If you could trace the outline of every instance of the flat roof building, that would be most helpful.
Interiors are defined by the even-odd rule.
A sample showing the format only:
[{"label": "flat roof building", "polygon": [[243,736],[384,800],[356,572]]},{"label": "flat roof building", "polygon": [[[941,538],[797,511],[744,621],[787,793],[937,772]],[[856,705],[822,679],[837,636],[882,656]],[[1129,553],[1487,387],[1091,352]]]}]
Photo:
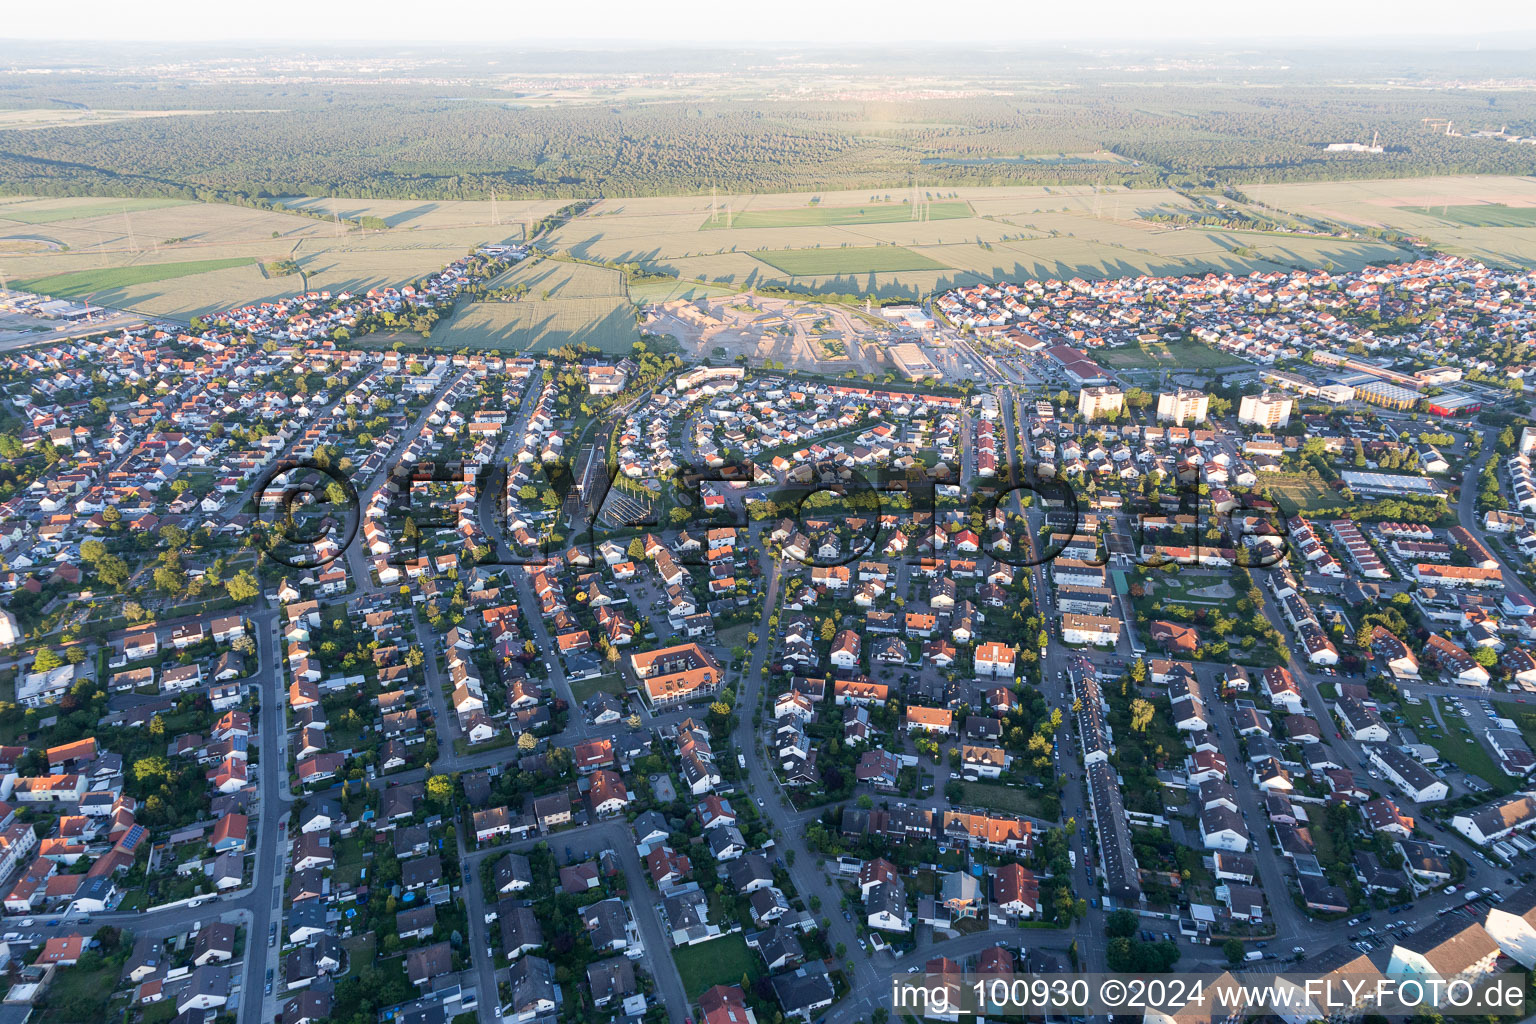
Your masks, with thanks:
[{"label": "flat roof building", "polygon": [[1265,391],[1259,395],[1242,397],[1239,408],[1239,423],[1256,425],[1271,429],[1288,425],[1294,406],[1294,400],[1287,396]]}]

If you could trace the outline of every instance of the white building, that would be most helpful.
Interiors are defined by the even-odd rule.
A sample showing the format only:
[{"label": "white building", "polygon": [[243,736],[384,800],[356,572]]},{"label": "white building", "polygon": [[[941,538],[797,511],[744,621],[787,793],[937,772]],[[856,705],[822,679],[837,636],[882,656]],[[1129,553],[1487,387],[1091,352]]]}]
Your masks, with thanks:
[{"label": "white building", "polygon": [[1118,414],[1123,408],[1124,395],[1119,389],[1111,386],[1086,387],[1080,392],[1079,409],[1085,420],[1090,421]]},{"label": "white building", "polygon": [[1064,642],[1076,645],[1115,645],[1120,637],[1121,623],[1119,618],[1092,615],[1068,613],[1062,617],[1061,631]]},{"label": "white building", "polygon": [[1536,891],[1527,886],[1505,894],[1505,903],[1490,907],[1484,926],[1504,954],[1528,969],[1536,967]]},{"label": "white building", "polygon": [[1367,755],[1385,777],[1417,804],[1445,799],[1449,791],[1446,783],[1438,778],[1421,764],[1393,746],[1377,745],[1368,749]]},{"label": "white building", "polygon": [[1197,390],[1180,388],[1173,392],[1163,392],[1158,395],[1157,416],[1158,421],[1172,422],[1179,425],[1201,424],[1207,420],[1209,399],[1206,394]]},{"label": "white building", "polygon": [[1294,405],[1293,399],[1281,394],[1266,391],[1256,396],[1244,396],[1241,400],[1239,411],[1239,423],[1256,425],[1266,428],[1279,428],[1288,425]]},{"label": "white building", "polygon": [[1536,824],[1536,800],[1528,793],[1520,793],[1477,810],[1456,815],[1452,820],[1452,826],[1479,845],[1488,845],[1515,833],[1529,829]]},{"label": "white building", "polygon": [[73,684],[75,675],[75,665],[66,664],[44,672],[33,672],[23,676],[16,688],[16,701],[21,705],[34,708],[57,703]]}]

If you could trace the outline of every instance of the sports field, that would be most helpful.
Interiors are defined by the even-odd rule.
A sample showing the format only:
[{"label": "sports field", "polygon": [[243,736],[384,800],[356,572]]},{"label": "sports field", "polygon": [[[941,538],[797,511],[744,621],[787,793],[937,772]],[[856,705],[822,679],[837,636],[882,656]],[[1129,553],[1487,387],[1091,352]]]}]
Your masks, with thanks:
[{"label": "sports field", "polygon": [[1224,366],[1243,365],[1242,359],[1228,355],[1197,341],[1182,340],[1168,343],[1155,342],[1137,343],[1127,347],[1097,350],[1093,357],[1108,366],[1119,369],[1154,368],[1179,369],[1206,369]]},{"label": "sports field", "polygon": [[1260,480],[1260,487],[1268,489],[1287,516],[1313,508],[1336,506],[1343,502],[1340,497],[1323,483],[1298,474],[1266,474],[1266,478]]},{"label": "sports field", "polygon": [[730,214],[717,210],[702,223],[699,230],[710,230],[854,225],[962,219],[972,217],[972,211],[967,203],[957,200],[930,201],[921,206],[916,216],[910,202],[871,202],[858,206],[830,206],[818,205],[792,209],[751,209],[738,214]]},{"label": "sports field", "polygon": [[[17,288],[56,296],[75,297],[91,295],[100,296],[134,286],[171,280],[252,264],[250,258],[237,258],[149,264],[77,271],[17,282]],[[110,304],[110,295],[100,300]]]},{"label": "sports field", "polygon": [[941,271],[947,269],[945,265],[929,257],[902,247],[891,246],[826,249],[791,249],[751,253],[755,258],[790,276],[859,275],[908,271]]}]

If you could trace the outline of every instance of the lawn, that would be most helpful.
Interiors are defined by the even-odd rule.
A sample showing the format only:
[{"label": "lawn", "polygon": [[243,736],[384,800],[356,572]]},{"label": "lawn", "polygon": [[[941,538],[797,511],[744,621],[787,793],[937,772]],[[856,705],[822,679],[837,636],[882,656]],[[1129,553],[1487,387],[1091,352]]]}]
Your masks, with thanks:
[{"label": "lawn", "polygon": [[792,276],[826,276],[897,272],[946,270],[945,265],[929,257],[900,246],[855,246],[817,249],[790,249],[750,253],[757,259],[782,273]]},{"label": "lawn", "polygon": [[962,783],[964,790],[963,804],[1052,821],[1060,817],[1059,801],[1055,794],[1040,790],[979,781]]},{"label": "lawn", "polygon": [[1514,780],[1498,768],[1488,751],[1479,743],[1466,723],[1460,716],[1442,711],[1445,728],[1433,728],[1436,724],[1427,698],[1424,703],[1413,706],[1401,701],[1400,707],[1419,740],[1434,747],[1447,767],[1458,768],[1487,782],[1498,795],[1507,795],[1515,790]]},{"label": "lawn", "polygon": [[1507,700],[1494,701],[1497,714],[1515,722],[1527,744],[1536,750],[1536,709]]},{"label": "lawn", "polygon": [[333,876],[335,883],[339,885],[354,886],[358,884],[365,863],[363,843],[363,839],[354,837],[339,844],[335,850],[336,861]]},{"label": "lawn", "polygon": [[203,273],[251,265],[259,261],[249,257],[137,265],[125,267],[101,268],[64,273],[15,283],[17,288],[55,296],[76,297],[197,275]]},{"label": "lawn", "polygon": [[1536,206],[1512,207],[1498,203],[1487,204],[1452,205],[1441,208],[1438,213],[1434,208],[1409,207],[1446,221],[1470,227],[1536,227]]},{"label": "lawn", "polygon": [[[729,216],[730,229],[776,228],[876,224],[914,221],[910,204],[903,202],[881,202],[860,206],[809,206],[800,208],[749,210]],[[961,219],[973,216],[970,205],[962,200],[929,202],[924,219],[930,221]],[[726,229],[728,224],[726,214],[718,213],[705,219],[699,230]]]},{"label": "lawn", "polygon": [[761,960],[749,950],[743,937],[739,933],[721,937],[691,946],[676,947],[672,951],[673,958],[685,987],[686,996],[691,1004],[700,994],[716,984],[739,984],[744,973],[753,980],[762,975]]},{"label": "lawn", "polygon": [[573,681],[570,685],[573,697],[580,704],[584,704],[598,692],[604,692],[620,698],[626,690],[622,678],[616,675],[602,675],[595,678]]},{"label": "lawn", "polygon": [[1212,606],[1226,606],[1235,598],[1235,594],[1204,593],[1220,587],[1227,582],[1220,577],[1200,576],[1185,578],[1165,573],[1158,573],[1153,578],[1155,585],[1154,596],[1165,603],[1196,604]]},{"label": "lawn", "polygon": [[343,945],[348,957],[348,973],[354,973],[360,966],[372,964],[377,952],[376,935],[370,931],[359,935],[355,934],[348,938],[343,940]]}]

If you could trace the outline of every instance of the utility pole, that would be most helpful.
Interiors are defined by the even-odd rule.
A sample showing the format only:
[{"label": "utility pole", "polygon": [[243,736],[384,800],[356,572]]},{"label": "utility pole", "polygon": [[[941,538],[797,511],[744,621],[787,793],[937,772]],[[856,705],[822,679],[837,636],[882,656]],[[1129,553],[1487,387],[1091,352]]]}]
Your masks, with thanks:
[{"label": "utility pole", "polygon": [[126,204],[121,208],[130,249],[136,253],[140,252],[131,224],[131,220],[126,209]]}]

